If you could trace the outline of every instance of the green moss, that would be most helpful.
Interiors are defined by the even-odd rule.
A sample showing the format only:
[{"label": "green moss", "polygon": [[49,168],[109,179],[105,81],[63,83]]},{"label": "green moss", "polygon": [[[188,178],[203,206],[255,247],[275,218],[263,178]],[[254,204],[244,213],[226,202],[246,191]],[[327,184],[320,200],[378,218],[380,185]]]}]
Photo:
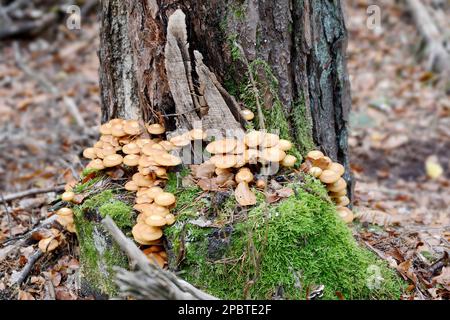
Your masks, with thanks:
[{"label": "green moss", "polygon": [[84,183],[80,183],[74,186],[73,191],[75,193],[82,193],[89,189],[90,188],[102,179],[104,177],[100,174],[97,174],[96,176],[91,179],[90,179]]},{"label": "green moss", "polygon": [[294,128],[294,134],[296,145],[302,155],[306,155],[307,153],[315,148],[315,145],[312,136],[312,123],[307,114],[306,107],[304,102],[303,97],[293,103],[292,108],[292,117],[291,117]]},{"label": "green moss", "polygon": [[[327,202],[319,199],[317,195],[326,196],[326,191],[320,183],[314,179],[306,178],[307,189],[312,190],[314,194],[308,193],[297,183],[292,185],[296,194],[277,204],[272,204],[268,206],[262,201],[246,213],[236,216],[230,243],[222,249],[224,253],[220,259],[211,259],[208,254],[211,244],[212,235],[216,230],[209,228],[203,228],[189,223],[190,219],[197,216],[202,207],[194,205],[180,212],[176,223],[165,231],[172,244],[175,252],[184,244],[185,258],[180,267],[184,279],[202,289],[221,298],[234,299],[250,298],[255,299],[269,299],[281,286],[286,299],[305,299],[310,286],[324,284],[324,299],[338,299],[336,292],[340,292],[347,299],[399,299],[402,289],[402,282],[386,264],[369,251],[360,247],[354,239],[349,228],[337,216],[334,206]],[[370,285],[374,280],[374,269],[383,279],[378,287],[374,288]],[[220,210],[229,210],[229,203]]]},{"label": "green moss", "polygon": [[113,266],[118,266],[124,268],[128,268],[128,260],[121,250],[107,234],[99,220],[107,215],[111,217],[121,229],[126,229],[130,227],[134,224],[132,208],[126,203],[118,199],[113,190],[106,190],[91,196],[80,205],[74,207],[75,219],[75,223],[80,244],[80,257],[83,277],[87,282],[91,289],[110,296],[115,296],[118,292],[113,280],[114,276]]}]

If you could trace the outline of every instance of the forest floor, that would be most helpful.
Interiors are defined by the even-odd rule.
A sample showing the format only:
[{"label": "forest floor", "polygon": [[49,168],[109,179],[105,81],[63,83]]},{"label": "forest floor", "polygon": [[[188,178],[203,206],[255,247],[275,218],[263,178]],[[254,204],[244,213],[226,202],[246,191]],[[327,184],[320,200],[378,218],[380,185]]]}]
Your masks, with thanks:
[{"label": "forest floor", "polygon": [[[450,247],[450,101],[439,81],[438,75],[427,71],[426,62],[418,59],[418,32],[404,9],[391,1],[382,1],[382,31],[369,30],[366,26],[366,5],[363,1],[351,0],[347,6],[347,22],[349,31],[348,66],[351,77],[353,106],[350,141],[352,168],[356,178],[355,207],[360,223],[353,224],[355,237],[385,260],[410,283],[402,299],[450,299],[450,270],[448,254]],[[84,22],[80,31],[70,31],[61,25],[48,34],[52,39],[42,38],[20,41],[16,47],[12,42],[0,43],[0,194],[6,198],[20,191],[36,188],[55,188],[78,178],[78,173],[82,168],[81,151],[96,140],[95,131],[100,121],[100,103],[98,83],[98,24]],[[10,285],[36,250],[36,244],[22,248],[14,258],[0,259],[0,299],[78,299],[75,273],[79,267],[76,239],[70,235],[59,249],[40,258],[20,288]],[[6,201],[0,200],[0,250],[13,243],[40,221],[48,217],[49,203],[56,198],[58,192],[47,192]],[[426,168],[426,162],[430,168],[442,167],[443,173],[433,180]]]}]

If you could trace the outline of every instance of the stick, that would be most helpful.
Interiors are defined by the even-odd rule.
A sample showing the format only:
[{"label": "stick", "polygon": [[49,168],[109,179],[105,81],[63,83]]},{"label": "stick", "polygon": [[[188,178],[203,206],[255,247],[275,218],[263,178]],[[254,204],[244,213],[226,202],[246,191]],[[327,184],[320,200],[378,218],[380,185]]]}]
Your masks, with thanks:
[{"label": "stick", "polygon": [[13,279],[11,279],[10,285],[16,285],[20,286],[24,281],[26,279],[32,268],[36,262],[43,254],[42,250],[38,250],[29,257],[28,261],[24,267],[17,276]]},{"label": "stick", "polygon": [[56,186],[45,188],[35,188],[6,195],[3,197],[2,201],[8,202],[9,201],[21,198],[38,194],[46,193],[51,192],[59,192],[64,190],[64,186],[62,185],[58,185],[60,186]]},{"label": "stick", "polygon": [[124,295],[131,294],[138,298],[145,299],[178,299],[183,300],[187,299],[202,300],[216,300],[217,298],[205,293],[171,273],[160,268],[154,264],[150,264],[145,256],[131,240],[126,237],[109,216],[101,221],[105,228],[111,235],[120,247],[127,255],[132,262],[139,267],[141,271],[135,272],[130,272],[116,267],[117,275],[116,281]]}]

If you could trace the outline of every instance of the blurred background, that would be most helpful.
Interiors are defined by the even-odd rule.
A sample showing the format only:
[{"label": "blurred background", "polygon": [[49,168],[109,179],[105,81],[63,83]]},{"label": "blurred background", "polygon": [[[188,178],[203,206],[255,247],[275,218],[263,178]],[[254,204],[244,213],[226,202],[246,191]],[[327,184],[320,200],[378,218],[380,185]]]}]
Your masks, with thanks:
[{"label": "blurred background", "polygon": [[[374,1],[376,6],[368,10],[373,1],[348,0],[345,4],[349,40],[347,56],[352,89],[352,108],[350,141],[352,168],[356,178],[355,207],[360,222],[354,228],[355,236],[392,265],[407,279],[421,285],[423,289],[411,291],[411,297],[429,299],[449,298],[449,282],[448,256],[450,236],[450,88],[446,70],[450,61],[437,61],[430,53],[430,41],[425,41],[422,32],[423,26],[413,14],[408,1]],[[96,14],[98,1],[16,0],[0,0],[0,247],[21,236],[48,214],[48,204],[65,183],[78,179],[78,174],[82,168],[81,151],[95,141],[100,118],[98,66],[99,27]],[[70,275],[78,267],[76,245],[72,242],[62,254],[51,256],[35,273],[35,283],[30,282],[15,296],[4,293],[2,298],[41,299],[47,294],[39,277],[52,280],[58,299],[77,299]],[[450,3],[445,0],[420,0],[437,31],[448,57],[450,40]],[[29,257],[30,252],[21,252],[24,261],[0,261],[0,299],[8,286],[5,279]],[[68,11],[73,3],[80,7],[80,28],[71,29]],[[440,266],[438,280],[427,281],[425,266]],[[50,191],[15,198],[21,192],[36,188]]]}]

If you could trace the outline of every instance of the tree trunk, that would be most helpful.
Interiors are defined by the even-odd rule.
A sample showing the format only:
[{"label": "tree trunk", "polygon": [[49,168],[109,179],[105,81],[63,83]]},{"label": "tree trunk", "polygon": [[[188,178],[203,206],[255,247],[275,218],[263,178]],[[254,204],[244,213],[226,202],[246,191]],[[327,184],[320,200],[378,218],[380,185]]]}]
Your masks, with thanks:
[{"label": "tree trunk", "polygon": [[[283,137],[292,139],[301,155],[317,146],[334,160],[345,165],[350,196],[352,187],[349,167],[347,141],[348,131],[347,126],[351,103],[345,57],[347,36],[340,1],[286,0],[210,0],[206,1],[172,0],[101,0],[100,79],[103,123],[117,117],[164,123],[168,131],[195,127],[198,120],[209,129],[222,130],[244,128],[246,122],[240,117],[238,100],[254,110],[259,102],[262,108],[267,130],[279,130]],[[169,19],[178,8],[185,13],[187,35],[180,31],[178,18]]]}]

